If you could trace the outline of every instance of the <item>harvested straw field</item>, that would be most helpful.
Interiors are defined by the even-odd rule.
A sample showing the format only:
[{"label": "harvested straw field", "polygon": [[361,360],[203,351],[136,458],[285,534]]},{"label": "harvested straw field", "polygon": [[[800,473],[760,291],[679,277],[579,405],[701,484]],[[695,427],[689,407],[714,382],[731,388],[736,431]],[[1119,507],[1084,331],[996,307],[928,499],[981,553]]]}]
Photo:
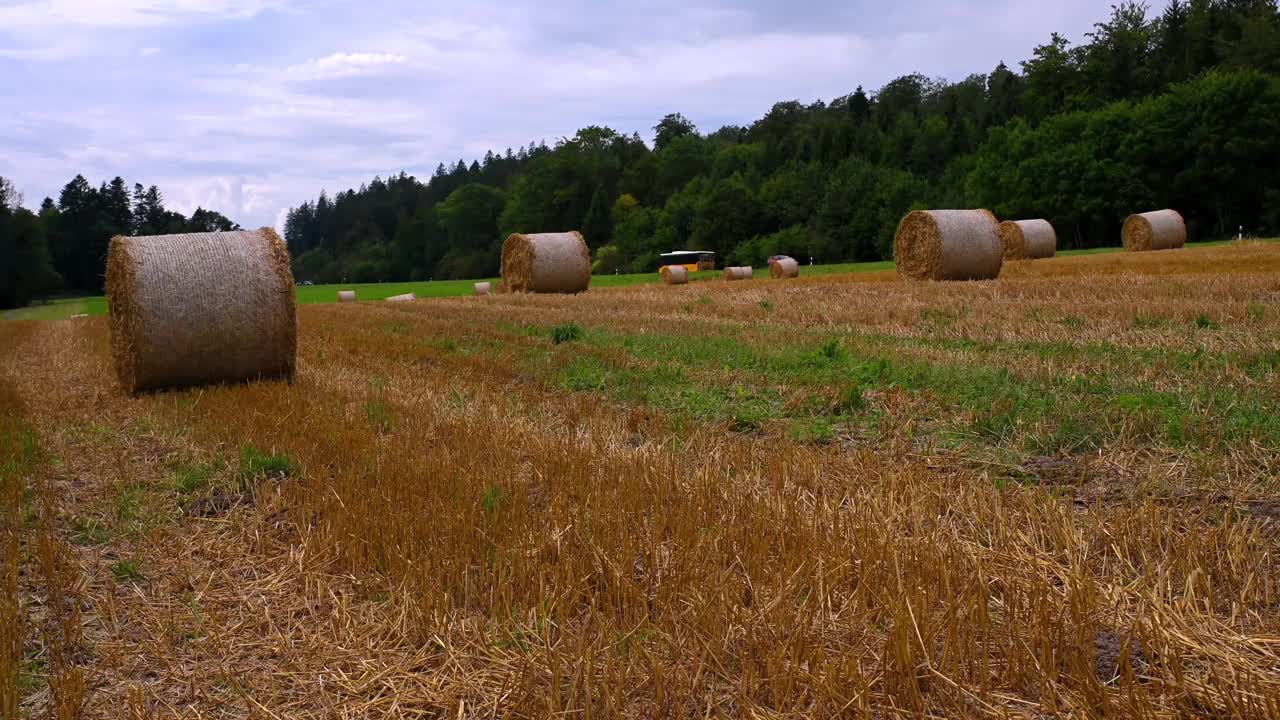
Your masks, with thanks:
[{"label": "harvested straw field", "polygon": [[463,717],[1280,718],[1280,416],[1280,243],[1247,243],[1166,253],[1079,255],[1011,265],[997,282],[899,283],[893,270],[770,282],[608,288],[575,296],[523,294],[299,307],[296,379],[128,396],[111,371],[108,319],[0,322],[0,568],[0,705],[37,717],[248,718]]}]

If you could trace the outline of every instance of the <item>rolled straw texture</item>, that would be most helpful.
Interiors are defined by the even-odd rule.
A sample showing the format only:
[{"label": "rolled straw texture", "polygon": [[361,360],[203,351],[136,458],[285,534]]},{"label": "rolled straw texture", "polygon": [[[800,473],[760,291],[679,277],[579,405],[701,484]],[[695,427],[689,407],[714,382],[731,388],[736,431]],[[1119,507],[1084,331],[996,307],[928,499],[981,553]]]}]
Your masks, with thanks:
[{"label": "rolled straw texture", "polygon": [[789,257],[784,257],[776,260],[771,264],[769,269],[771,277],[775,279],[790,279],[799,277],[800,271],[800,266],[797,260]]},{"label": "rolled straw texture", "polygon": [[1041,219],[1016,221],[1005,221],[999,225],[1000,238],[1003,246],[1005,260],[1034,259],[1050,258],[1056,254],[1057,239],[1055,230],[1048,221]]},{"label": "rolled straw texture", "polygon": [[660,274],[664,284],[671,285],[683,285],[689,283],[689,276],[688,269],[682,266],[665,266],[660,269]]},{"label": "rolled straw texture", "polygon": [[492,291],[492,282],[481,282],[474,284],[474,294],[478,296],[483,296],[490,295]]},{"label": "rolled straw texture", "polygon": [[393,296],[386,298],[386,302],[410,302],[416,300],[416,296],[413,292],[401,295]]},{"label": "rolled straw texture", "polygon": [[566,233],[512,234],[504,242],[502,254],[502,277],[507,291],[541,293],[579,293],[588,289],[590,281],[590,259],[587,245],[581,233],[575,231]]},{"label": "rolled straw texture", "polygon": [[128,392],[268,378],[293,378],[296,353],[296,300],[288,253],[278,235],[270,227],[255,231],[245,231],[113,238],[109,247],[106,280],[110,316],[112,353],[120,383]]},{"label": "rolled straw texture", "polygon": [[744,266],[742,267],[726,267],[723,274],[725,279],[731,281],[752,279],[753,275],[753,268]]},{"label": "rolled straw texture", "polygon": [[985,210],[930,210],[910,212],[901,222],[895,238],[894,255],[899,277],[918,280],[966,280],[993,279],[998,277],[1003,261],[1003,249],[994,215]]},{"label": "rolled straw texture", "polygon": [[339,303],[348,303],[356,301],[356,291],[337,291],[337,298]]},{"label": "rolled straw texture", "polygon": [[1175,210],[1166,209],[1158,211],[1132,215],[1125,221],[1122,232],[1123,245],[1127,251],[1142,251],[1176,249],[1183,248],[1188,237],[1183,217]]}]

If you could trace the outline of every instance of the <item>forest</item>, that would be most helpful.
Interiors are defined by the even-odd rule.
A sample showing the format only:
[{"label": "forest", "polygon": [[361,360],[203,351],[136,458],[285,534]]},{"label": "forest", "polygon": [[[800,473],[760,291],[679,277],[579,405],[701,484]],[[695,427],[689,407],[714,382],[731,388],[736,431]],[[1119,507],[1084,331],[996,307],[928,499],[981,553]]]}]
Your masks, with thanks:
[{"label": "forest", "polygon": [[[821,263],[889,259],[897,221],[909,210],[928,207],[987,207],[1003,218],[1043,217],[1055,223],[1063,248],[1118,245],[1120,223],[1132,211],[1172,207],[1185,214],[1192,239],[1280,233],[1280,11],[1275,0],[1173,0],[1158,13],[1142,3],[1122,2],[1077,45],[1055,33],[1014,70],[1004,64],[954,83],[911,73],[870,92],[861,87],[829,101],[782,101],[749,126],[727,126],[706,133],[677,112],[656,123],[651,140],[605,127],[585,127],[572,136],[439,166],[425,182],[403,172],[331,195],[326,192],[288,212],[284,233],[299,281],[373,282],[494,276],[499,270],[501,240],[512,232],[582,231],[592,249],[595,273],[652,272],[659,253],[681,248],[716,251],[722,263],[759,264],[772,254],[789,254]],[[100,287],[103,253],[112,229],[161,227],[171,215],[126,192],[120,179],[95,189],[77,177],[55,202],[47,198],[38,214],[1,209],[0,252],[40,256],[38,235],[46,239],[53,272],[67,290],[88,292]],[[170,218],[174,226],[230,222],[200,210],[201,219]]]},{"label": "forest", "polygon": [[95,188],[79,174],[62,188],[57,201],[45,197],[37,213],[23,207],[23,198],[11,181],[0,176],[0,308],[20,307],[54,294],[97,295],[103,291],[106,256],[111,238],[118,235],[145,235],[234,230],[240,227],[218,212],[198,208],[188,217],[165,208],[162,193],[156,185],[145,188],[137,183],[130,189],[120,176]]},{"label": "forest", "polygon": [[771,254],[788,254],[821,262],[890,259],[895,226],[906,211],[927,207],[987,207],[1002,217],[1045,217],[1055,223],[1063,247],[1116,245],[1122,219],[1133,211],[1174,206],[1186,216],[1193,239],[1239,233],[1274,234],[1280,230],[1280,14],[1271,0],[1174,0],[1157,15],[1144,4],[1123,2],[1076,47],[1055,33],[1016,72],[1005,65],[951,84],[913,73],[870,93],[860,87],[828,102],[781,101],[749,127],[724,127],[705,134],[678,113],[659,120],[651,142],[604,127],[586,127],[571,137],[438,167],[426,182],[401,174],[306,203],[289,213],[285,233],[299,277],[322,282],[477,277],[497,274],[502,239],[509,233],[580,229],[590,243],[596,273],[655,271],[657,254],[675,249],[713,250],[725,264],[759,264]]}]

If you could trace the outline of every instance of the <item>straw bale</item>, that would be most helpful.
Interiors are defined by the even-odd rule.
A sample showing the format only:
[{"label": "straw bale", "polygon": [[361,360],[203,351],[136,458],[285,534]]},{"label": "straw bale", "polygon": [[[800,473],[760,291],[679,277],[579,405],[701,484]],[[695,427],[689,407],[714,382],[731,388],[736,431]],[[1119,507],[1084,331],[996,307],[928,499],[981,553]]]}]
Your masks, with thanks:
[{"label": "straw bale", "polygon": [[1036,259],[1053,257],[1056,253],[1057,238],[1055,230],[1048,221],[1041,219],[1016,221],[1005,221],[998,226],[1005,260]]},{"label": "straw bale", "polygon": [[337,300],[341,303],[348,303],[356,301],[356,291],[337,291]]},{"label": "straw bale", "polygon": [[1123,245],[1127,251],[1145,251],[1183,248],[1188,237],[1183,217],[1175,210],[1168,209],[1132,215],[1125,221],[1122,232]]},{"label": "straw bale", "polygon": [[576,294],[587,290],[590,282],[590,257],[588,247],[581,233],[575,231],[566,233],[512,234],[504,242],[502,254],[502,276],[506,289],[511,292],[556,293]]},{"label": "straw bale", "polygon": [[731,281],[752,279],[753,275],[753,268],[748,266],[742,266],[740,267],[726,267],[724,270],[724,278]]},{"label": "straw bale", "polygon": [[292,378],[296,366],[296,300],[288,253],[275,230],[264,228],[257,231],[224,232],[113,238],[109,248],[106,278],[113,360],[121,384],[128,392],[268,378]]},{"label": "straw bale", "polygon": [[901,222],[895,238],[894,255],[899,277],[920,280],[964,280],[993,279],[998,277],[1003,261],[1003,247],[994,215],[986,210],[928,210],[909,213]]},{"label": "straw bale", "polygon": [[474,294],[478,296],[486,296],[492,293],[492,282],[481,282],[474,284]]},{"label": "straw bale", "polygon": [[689,283],[689,274],[688,269],[682,266],[665,266],[660,269],[660,274],[664,284],[671,285],[683,285]]},{"label": "straw bale", "polygon": [[769,269],[771,277],[775,279],[790,279],[799,277],[800,271],[800,265],[796,259],[789,257],[782,257],[777,259],[771,264]]},{"label": "straw bale", "polygon": [[413,292],[401,295],[393,296],[386,298],[386,302],[410,302],[416,300],[416,296]]}]

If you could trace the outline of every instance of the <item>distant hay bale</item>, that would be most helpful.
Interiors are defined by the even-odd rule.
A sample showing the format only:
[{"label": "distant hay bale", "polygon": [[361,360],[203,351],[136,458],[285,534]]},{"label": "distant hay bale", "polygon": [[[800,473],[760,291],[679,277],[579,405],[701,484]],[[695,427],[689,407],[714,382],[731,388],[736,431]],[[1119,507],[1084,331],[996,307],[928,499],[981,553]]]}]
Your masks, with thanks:
[{"label": "distant hay bale", "polygon": [[1168,209],[1132,215],[1126,219],[1122,232],[1123,245],[1127,251],[1146,251],[1184,248],[1187,238],[1187,232],[1183,217],[1175,210]]},{"label": "distant hay bale", "polygon": [[790,279],[799,277],[800,271],[800,265],[796,259],[789,257],[782,257],[777,259],[771,264],[769,269],[771,278],[778,279]]},{"label": "distant hay bale", "polygon": [[348,303],[356,301],[356,291],[337,291],[337,300],[341,303]]},{"label": "distant hay bale", "polygon": [[579,293],[587,290],[590,282],[590,254],[586,243],[580,232],[565,233],[511,234],[503,244],[501,272],[506,289],[511,292],[554,293]]},{"label": "distant hay bale", "polygon": [[995,216],[987,210],[929,210],[910,212],[901,222],[895,238],[894,257],[900,277],[917,280],[968,280],[991,279],[998,277],[1003,261],[1003,249]]},{"label": "distant hay bale", "polygon": [[753,278],[753,268],[748,266],[740,267],[726,267],[724,270],[724,279],[732,281],[743,280],[748,280]]},{"label": "distant hay bale", "polygon": [[660,269],[660,273],[663,283],[669,285],[683,285],[689,283],[689,273],[687,268],[682,266],[665,266]]},{"label": "distant hay bale", "polygon": [[1016,221],[1006,221],[999,224],[999,233],[1003,248],[1004,260],[1039,259],[1053,257],[1056,253],[1057,240],[1054,228],[1048,221],[1041,219]]},{"label": "distant hay bale", "polygon": [[296,301],[289,256],[278,235],[270,227],[255,231],[246,231],[112,238],[108,254],[106,284],[110,318],[112,353],[119,381],[128,392],[214,383],[273,378],[291,379],[296,365]]},{"label": "distant hay bale", "polygon": [[386,302],[410,302],[416,300],[416,296],[413,292],[401,295],[393,296],[386,298]]},{"label": "distant hay bale", "polygon": [[474,284],[474,294],[477,296],[486,296],[492,293],[492,282],[481,282]]}]

